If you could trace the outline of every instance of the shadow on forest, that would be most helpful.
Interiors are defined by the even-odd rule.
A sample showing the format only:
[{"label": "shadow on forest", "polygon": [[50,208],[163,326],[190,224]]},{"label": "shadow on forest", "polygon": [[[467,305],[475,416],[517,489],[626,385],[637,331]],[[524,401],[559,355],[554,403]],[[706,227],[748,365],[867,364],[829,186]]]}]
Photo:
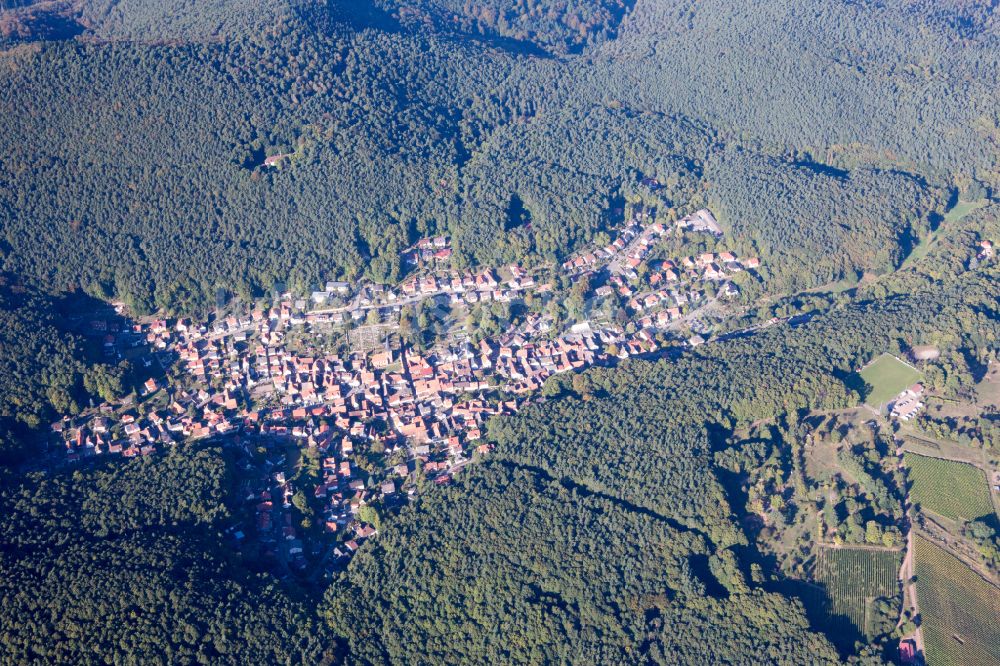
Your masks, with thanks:
[{"label": "shadow on forest", "polygon": [[126,378],[130,385],[127,389],[135,388],[139,396],[141,384],[150,378],[160,380],[165,376],[176,359],[172,352],[155,350],[148,345],[145,334],[136,330],[137,322],[129,317],[118,312],[111,304],[80,291],[74,291],[62,296],[55,302],[59,326],[68,332],[77,335],[83,340],[84,364],[89,367],[99,363],[114,365],[124,362],[129,362],[131,372]]},{"label": "shadow on forest", "polygon": [[[331,17],[336,21],[346,24],[356,31],[370,29],[397,34],[407,28],[416,29],[429,26],[427,22],[415,18],[402,22],[394,15],[377,6],[370,0],[341,0],[330,4]],[[537,58],[550,59],[552,55],[532,42],[505,37],[491,33],[454,33],[447,29],[442,29],[439,34],[444,35],[452,34],[513,55],[531,56]]]},{"label": "shadow on forest", "polygon": [[[767,591],[779,593],[800,600],[805,610],[806,617],[812,630],[824,634],[845,658],[854,653],[855,642],[864,638],[848,617],[831,614],[830,599],[824,585],[787,578],[763,583],[762,587]],[[756,515],[747,514],[746,509],[748,498],[746,473],[734,472],[715,464],[715,474],[725,493],[728,502],[747,540],[747,545],[733,546],[732,550],[736,553],[748,580],[752,580],[751,566],[756,563],[763,572],[775,573],[780,570],[775,556],[761,552],[757,545],[757,538],[764,525]],[[708,424],[709,439],[714,452],[719,452],[731,446],[729,442],[733,433],[717,424]],[[782,457],[782,463],[785,475],[790,472],[790,461]],[[754,440],[747,440],[736,445],[746,447]],[[774,445],[773,440],[759,440]]]},{"label": "shadow on forest", "polygon": [[[628,512],[641,514],[665,523],[677,531],[690,532],[700,535],[710,544],[711,539],[701,531],[687,526],[674,519],[647,508],[610,494],[594,490],[570,477],[557,478],[543,468],[519,463],[513,461],[498,458],[485,461],[483,465],[498,465],[514,470],[521,470],[529,472],[540,480],[549,483],[555,482],[574,493],[584,497],[595,497],[609,502]],[[705,585],[706,594],[718,598],[728,598],[728,592],[711,571],[707,555],[693,555],[688,559],[693,575]]]}]

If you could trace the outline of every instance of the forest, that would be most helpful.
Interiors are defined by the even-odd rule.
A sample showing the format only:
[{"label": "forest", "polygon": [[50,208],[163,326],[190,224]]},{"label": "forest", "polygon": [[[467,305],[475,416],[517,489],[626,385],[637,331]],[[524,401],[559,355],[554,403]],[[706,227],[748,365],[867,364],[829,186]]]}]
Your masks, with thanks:
[{"label": "forest", "polygon": [[787,663],[836,663],[836,653],[824,638],[809,631],[800,607],[778,595],[750,589],[731,550],[710,551],[710,544],[695,532],[674,528],[668,520],[517,464],[489,461],[471,471],[456,484],[428,497],[419,507],[400,516],[392,530],[353,561],[346,576],[331,586],[322,612],[350,646],[349,663],[616,663],[737,662],[748,659],[771,659]]},{"label": "forest", "polygon": [[[49,663],[788,663],[879,662],[895,657],[886,641],[845,647],[828,637],[761,551],[748,517],[783,513],[772,486],[808,412],[858,406],[869,390],[855,371],[880,354],[933,344],[943,353],[925,372],[928,388],[953,393],[997,357],[1000,322],[998,269],[974,258],[979,240],[1000,237],[996,204],[945,225],[942,215],[958,201],[990,201],[1000,186],[1000,48],[996,11],[987,3],[920,0],[763,2],[620,0],[282,0],[0,2],[0,417],[0,664]],[[129,366],[105,363],[60,315],[66,294],[121,300],[135,313],[204,314],[221,291],[244,300],[284,287],[302,292],[327,279],[397,281],[407,272],[399,253],[422,236],[449,234],[455,268],[557,262],[621,224],[624,209],[641,202],[669,221],[706,206],[718,216],[727,248],[763,264],[734,329],[782,317],[790,321],[653,360],[634,360],[551,378],[538,401],[487,426],[491,453],[384,520],[339,576],[306,589],[244,568],[226,535],[238,506],[232,459],[222,445],[181,443],[165,455],[58,469],[22,459],[24,444],[60,415],[132,390]],[[874,437],[837,459],[865,486],[866,500],[832,505],[830,523],[849,543],[897,543],[898,487],[879,480]],[[992,422],[966,435],[989,443]],[[969,523],[984,544],[995,538]]]},{"label": "forest", "polygon": [[584,48],[614,37],[618,25],[633,4],[632,0],[612,0],[557,2],[541,0],[495,0],[473,4],[456,0],[433,0],[429,2],[411,2],[395,0],[384,0],[378,4],[406,24],[429,24],[438,30],[458,29],[459,33],[502,38],[513,42],[512,46],[523,49],[530,46],[545,52],[561,55],[580,52]]},{"label": "forest", "polygon": [[312,611],[275,582],[246,572],[220,541],[232,500],[226,455],[218,448],[178,451],[158,460],[147,458],[83,470],[19,475],[0,469],[0,505],[5,516],[0,537],[0,599],[5,610],[0,616],[0,664],[51,663],[334,663],[333,643]]},{"label": "forest", "polygon": [[113,362],[95,353],[93,345],[69,328],[64,297],[47,294],[9,274],[0,274],[0,464],[11,463],[22,458],[34,433],[62,415],[74,415],[91,399],[108,400],[127,394],[133,379],[129,361]]},{"label": "forest", "polygon": [[[243,296],[266,292],[278,283],[305,289],[323,280],[364,275],[385,282],[400,277],[399,251],[423,234],[447,232],[456,239],[455,265],[517,260],[529,264],[560,258],[608,227],[641,178],[651,176],[668,185],[657,203],[680,214],[700,205],[716,206],[725,230],[775,269],[774,291],[822,284],[862,272],[894,269],[954,191],[987,192],[997,185],[995,43],[989,22],[947,20],[937,12],[912,12],[901,7],[814,2],[822,21],[800,21],[796,10],[773,2],[750,14],[726,3],[499,3],[475,5],[514,34],[535,23],[540,33],[593,5],[594,17],[578,17],[584,33],[605,36],[560,57],[545,57],[394,16],[403,9],[348,3],[297,2],[261,9],[254,3],[211,2],[164,19],[158,3],[105,4],[81,3],[84,34],[75,39],[25,42],[0,53],[0,85],[16,93],[3,97],[0,176],[0,266],[55,291],[78,287],[96,296],[123,298],[141,312],[162,308],[185,313],[213,302],[218,288]],[[474,6],[408,2],[431,15],[471,12]],[[957,49],[945,37],[959,25],[967,46]],[[265,156],[290,154],[279,168],[262,166]],[[858,42],[858,54],[844,52],[837,39]],[[510,218],[513,202],[525,211],[520,224]],[[782,53],[798,53],[794,72]],[[902,95],[915,103],[885,106]],[[752,26],[734,36],[734,24]]]},{"label": "forest", "polygon": [[0,345],[0,416],[10,429],[16,422],[33,428],[39,426],[44,417],[52,416],[56,411],[64,412],[76,410],[76,387],[82,382],[83,364],[80,358],[82,351],[81,339],[60,328],[54,309],[54,301],[43,294],[6,281],[5,277],[0,277]]},{"label": "forest", "polygon": [[[719,662],[740,662],[743,648],[789,663],[855,657],[872,664],[895,659],[894,621],[855,642],[829,635],[844,651],[831,650],[820,637],[798,632],[833,628],[787,604],[795,598],[780,573],[770,569],[743,504],[742,475],[752,480],[776,446],[786,450],[800,414],[857,405],[865,392],[853,372],[880,352],[929,342],[960,350],[971,359],[989,359],[1000,339],[996,308],[997,272],[966,272],[918,292],[841,304],[795,328],[787,325],[713,345],[710,353],[696,350],[670,360],[626,362],[613,369],[599,368],[546,385],[547,401],[490,423],[489,437],[497,446],[484,461],[393,519],[370,548],[363,549],[329,590],[322,612],[357,663],[402,663],[422,656],[432,662],[557,660],[575,664],[609,660],[668,662],[696,659],[688,640],[717,646],[713,653]],[[845,460],[868,485],[869,502],[839,526],[847,539],[858,528],[861,543],[897,542],[901,501],[868,460],[873,453],[861,445],[844,453]],[[735,431],[757,423],[785,434],[761,448],[759,439],[733,438]],[[633,633],[632,599],[645,599],[645,640],[637,649]],[[751,637],[772,612],[785,620],[764,630],[778,643],[754,644]],[[663,576],[661,598],[640,596],[648,575]],[[791,630],[800,649],[783,654],[780,644]],[[652,546],[661,530],[674,531],[666,548]],[[615,609],[601,608],[609,593],[628,602]],[[627,632],[611,636],[604,622]],[[675,560],[687,549],[687,569]]]}]

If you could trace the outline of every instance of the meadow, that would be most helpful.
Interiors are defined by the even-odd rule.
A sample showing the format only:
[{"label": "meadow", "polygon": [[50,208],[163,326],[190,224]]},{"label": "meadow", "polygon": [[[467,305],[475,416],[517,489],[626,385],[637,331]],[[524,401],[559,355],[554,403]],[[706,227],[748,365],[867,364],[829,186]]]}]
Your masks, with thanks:
[{"label": "meadow", "polygon": [[865,399],[866,403],[874,407],[880,407],[894,398],[905,389],[920,380],[922,374],[912,367],[889,354],[884,354],[860,371],[860,376],[872,389]]},{"label": "meadow", "polygon": [[958,201],[943,217],[942,224],[936,229],[925,237],[912,251],[901,267],[907,268],[926,256],[939,240],[943,227],[960,221],[970,214],[990,203],[985,198],[974,201]]}]

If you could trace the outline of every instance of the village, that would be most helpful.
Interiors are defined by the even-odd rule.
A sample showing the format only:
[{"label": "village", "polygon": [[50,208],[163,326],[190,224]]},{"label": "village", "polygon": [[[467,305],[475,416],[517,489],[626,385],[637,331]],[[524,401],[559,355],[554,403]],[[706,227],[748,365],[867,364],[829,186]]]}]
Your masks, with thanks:
[{"label": "village", "polygon": [[[757,258],[741,259],[731,250],[650,261],[660,240],[668,234],[697,233],[719,240],[723,232],[709,211],[702,210],[668,225],[644,209],[635,211],[612,244],[579,253],[561,265],[564,282],[586,288],[587,309],[572,319],[560,322],[544,307],[524,309],[496,334],[487,335],[453,316],[432,346],[418,350],[399,334],[402,309],[424,302],[448,313],[494,304],[543,303],[559,297],[550,275],[513,266],[461,272],[445,267],[452,251],[447,237],[422,239],[403,256],[414,269],[398,286],[330,282],[307,295],[277,294],[271,305],[197,324],[187,319],[154,318],[118,328],[101,318],[86,323],[91,335],[99,335],[108,358],[139,350],[137,371],[148,375],[137,393],[118,404],[98,405],[52,424],[54,444],[65,465],[97,457],[146,455],[186,442],[218,438],[239,457],[241,494],[247,503],[229,530],[235,549],[282,575],[318,576],[341,567],[364,540],[376,534],[380,513],[402,505],[428,484],[445,484],[474,458],[488,453],[484,427],[492,416],[512,414],[534,399],[551,376],[633,357],[673,352],[704,343],[711,331],[699,329],[698,311],[739,295],[729,277],[759,267]],[[329,339],[332,330],[351,342],[338,353],[317,342]],[[607,314],[624,304],[625,322]]]}]

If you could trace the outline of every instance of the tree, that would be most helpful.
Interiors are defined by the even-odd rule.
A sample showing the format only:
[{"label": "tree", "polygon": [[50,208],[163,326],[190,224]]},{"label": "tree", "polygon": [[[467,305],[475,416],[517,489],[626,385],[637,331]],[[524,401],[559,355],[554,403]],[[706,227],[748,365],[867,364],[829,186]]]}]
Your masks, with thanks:
[{"label": "tree", "polygon": [[866,523],[865,536],[865,541],[870,544],[879,544],[882,540],[883,536],[881,528],[877,522],[873,520],[871,520]]},{"label": "tree", "polygon": [[125,379],[128,372],[128,362],[124,361],[116,366],[104,364],[97,364],[92,366],[85,371],[83,377],[83,382],[85,390],[92,395],[97,395],[102,401],[114,403],[121,399],[125,393]]},{"label": "tree", "polygon": [[572,376],[572,387],[575,393],[581,397],[587,399],[591,398],[592,386],[588,373],[579,373]]},{"label": "tree", "polygon": [[311,512],[308,498],[304,492],[300,489],[293,494],[292,501],[292,505],[302,513],[307,515]]},{"label": "tree", "polygon": [[373,504],[365,504],[358,509],[358,519],[373,526],[377,531],[381,531],[382,527],[382,517],[380,512]]}]

